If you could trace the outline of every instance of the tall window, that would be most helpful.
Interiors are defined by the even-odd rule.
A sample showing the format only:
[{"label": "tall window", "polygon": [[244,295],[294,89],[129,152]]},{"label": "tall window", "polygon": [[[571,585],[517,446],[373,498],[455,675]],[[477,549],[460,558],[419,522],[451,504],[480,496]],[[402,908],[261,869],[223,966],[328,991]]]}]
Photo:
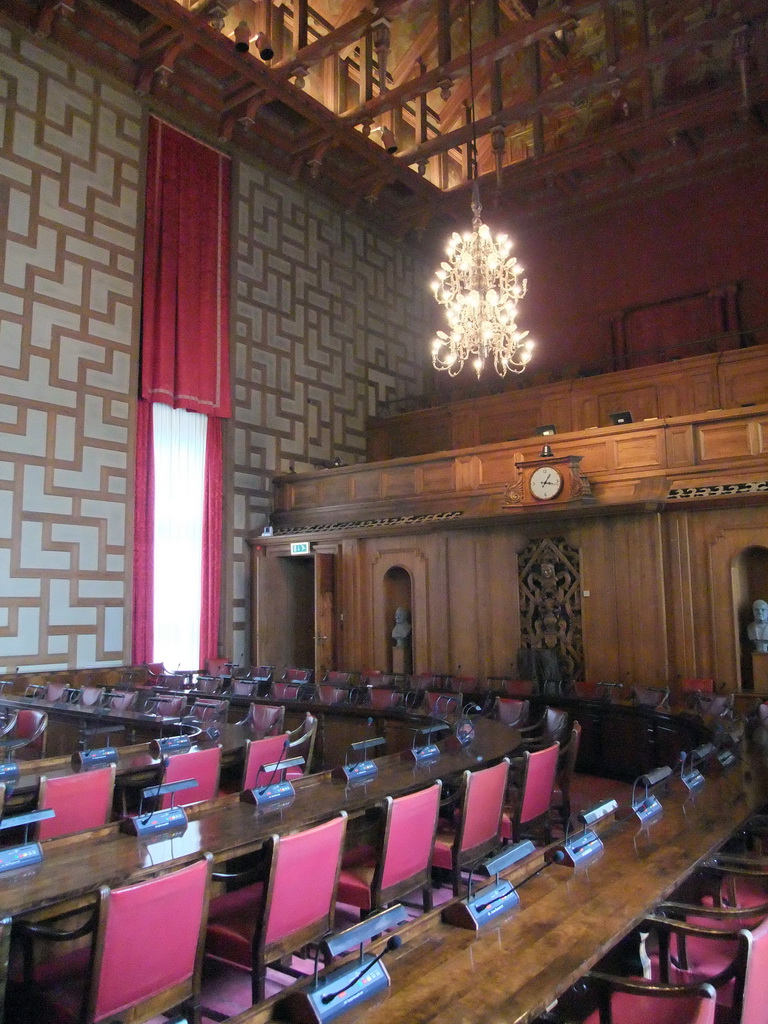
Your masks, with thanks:
[{"label": "tall window", "polygon": [[149,123],[144,247],[141,358],[141,392],[137,407],[136,476],[133,594],[133,662],[162,661],[168,669],[195,669],[219,653],[220,553],[222,529],[222,421],[231,415],[228,343],[230,158],[151,116]]},{"label": "tall window", "polygon": [[153,624],[154,644],[152,662],[162,662],[169,669],[190,669],[199,667],[202,577],[203,528],[207,417],[158,403],[153,403],[154,485],[154,605]]}]

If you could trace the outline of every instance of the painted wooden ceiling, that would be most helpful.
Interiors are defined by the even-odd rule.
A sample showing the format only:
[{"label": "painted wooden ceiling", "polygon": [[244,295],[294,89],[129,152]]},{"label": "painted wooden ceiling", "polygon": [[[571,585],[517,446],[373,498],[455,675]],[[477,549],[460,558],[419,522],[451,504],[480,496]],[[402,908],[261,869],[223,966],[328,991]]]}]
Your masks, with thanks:
[{"label": "painted wooden ceiling", "polygon": [[577,210],[635,190],[680,181],[725,160],[751,159],[768,145],[768,0],[471,0],[337,0],[2,0],[5,14],[127,82],[162,112],[209,137],[247,149],[294,178],[311,183],[346,206],[383,223],[400,236],[455,217],[466,220],[474,151],[484,205],[499,205],[531,218]]}]

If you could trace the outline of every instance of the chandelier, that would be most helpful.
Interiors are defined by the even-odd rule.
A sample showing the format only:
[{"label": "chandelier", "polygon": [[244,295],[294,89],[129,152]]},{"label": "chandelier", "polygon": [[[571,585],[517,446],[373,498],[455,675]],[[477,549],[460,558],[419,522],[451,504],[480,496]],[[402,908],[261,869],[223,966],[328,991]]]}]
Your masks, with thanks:
[{"label": "chandelier", "polygon": [[526,295],[527,285],[523,268],[511,254],[512,244],[506,234],[499,234],[494,241],[487,225],[482,223],[478,181],[472,34],[472,2],[468,6],[470,105],[472,131],[471,154],[473,230],[462,235],[454,231],[447,248],[448,260],[441,263],[432,286],[435,300],[446,309],[448,332],[438,330],[432,344],[432,359],[434,367],[455,376],[460,373],[466,361],[470,359],[479,379],[486,362],[492,360],[497,374],[504,376],[509,372],[521,373],[530,361],[534,342],[527,337],[529,332],[518,330],[516,320],[518,302]]}]

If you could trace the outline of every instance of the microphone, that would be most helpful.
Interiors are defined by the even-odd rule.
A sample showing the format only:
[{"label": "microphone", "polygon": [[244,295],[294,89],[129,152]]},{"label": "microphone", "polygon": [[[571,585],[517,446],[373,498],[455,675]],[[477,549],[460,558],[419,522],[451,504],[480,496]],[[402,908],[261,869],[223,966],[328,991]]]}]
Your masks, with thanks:
[{"label": "microphone", "polygon": [[[275,763],[271,775],[267,784],[256,787],[262,796],[267,791],[274,781],[289,746],[289,740],[287,737],[284,742],[281,754]],[[257,775],[257,779],[264,766],[262,764]]]},{"label": "microphone", "polygon": [[398,949],[402,944],[402,938],[398,935],[393,935],[388,940],[384,950],[361,970],[348,984],[332,993],[327,994],[323,996],[321,1001],[323,1005],[327,1005],[340,995],[347,991],[356,984],[377,964],[381,961],[387,952]]}]

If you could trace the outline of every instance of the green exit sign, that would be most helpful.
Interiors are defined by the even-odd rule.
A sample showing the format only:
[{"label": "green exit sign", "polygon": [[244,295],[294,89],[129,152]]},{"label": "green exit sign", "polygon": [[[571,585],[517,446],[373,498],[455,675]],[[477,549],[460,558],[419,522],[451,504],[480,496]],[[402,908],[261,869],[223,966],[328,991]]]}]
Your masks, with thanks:
[{"label": "green exit sign", "polygon": [[290,546],[290,551],[291,555],[305,555],[310,553],[310,542],[292,542]]}]

